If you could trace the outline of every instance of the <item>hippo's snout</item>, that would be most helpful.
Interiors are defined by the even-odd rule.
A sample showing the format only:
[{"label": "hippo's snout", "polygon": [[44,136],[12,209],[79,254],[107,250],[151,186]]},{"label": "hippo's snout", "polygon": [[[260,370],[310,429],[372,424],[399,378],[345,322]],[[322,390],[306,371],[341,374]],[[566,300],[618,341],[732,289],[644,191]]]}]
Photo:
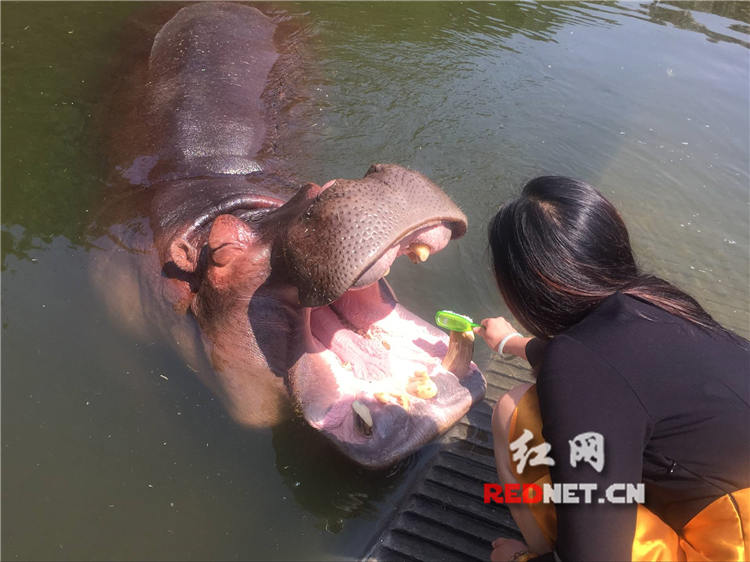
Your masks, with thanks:
[{"label": "hippo's snout", "polygon": [[331,303],[352,287],[367,286],[383,276],[398,255],[407,254],[415,261],[423,261],[432,253],[439,251],[452,239],[462,236],[467,228],[466,217],[441,189],[420,173],[392,164],[374,164],[360,180],[337,179],[310,203],[309,207],[292,221],[280,245],[292,283],[298,288],[302,306],[321,306]]}]

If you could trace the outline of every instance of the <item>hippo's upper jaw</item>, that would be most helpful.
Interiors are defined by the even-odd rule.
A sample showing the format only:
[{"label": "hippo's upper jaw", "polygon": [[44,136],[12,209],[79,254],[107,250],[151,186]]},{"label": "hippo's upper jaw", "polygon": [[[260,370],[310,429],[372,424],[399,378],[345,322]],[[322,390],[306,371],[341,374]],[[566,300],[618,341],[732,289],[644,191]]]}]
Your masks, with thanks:
[{"label": "hippo's upper jaw", "polygon": [[400,305],[383,278],[398,255],[406,255],[418,263],[466,231],[466,218],[439,188],[417,173],[393,165],[375,165],[362,180],[335,180],[293,223],[283,241],[290,272],[298,288],[301,303],[308,306],[304,314],[304,352],[290,371],[289,385],[306,420],[332,440],[348,456],[360,464],[375,468],[386,466],[411,453],[455,423],[485,391],[485,380],[470,359],[473,339],[452,338],[450,345],[470,348],[449,351],[449,336]]}]

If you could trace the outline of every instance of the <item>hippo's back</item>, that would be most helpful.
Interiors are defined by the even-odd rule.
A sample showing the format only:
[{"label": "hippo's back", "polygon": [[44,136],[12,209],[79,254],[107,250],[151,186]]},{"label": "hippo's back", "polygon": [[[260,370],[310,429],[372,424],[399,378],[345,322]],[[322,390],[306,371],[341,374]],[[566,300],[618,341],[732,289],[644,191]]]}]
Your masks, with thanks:
[{"label": "hippo's back", "polygon": [[262,96],[270,71],[278,57],[273,38],[276,24],[255,8],[239,4],[210,2],[182,8],[156,35],[149,55],[143,114],[149,133],[144,148],[137,151],[137,157],[124,168],[123,173],[131,182],[151,184],[179,179],[206,176],[247,174],[260,169],[256,158],[263,145],[268,125]]}]

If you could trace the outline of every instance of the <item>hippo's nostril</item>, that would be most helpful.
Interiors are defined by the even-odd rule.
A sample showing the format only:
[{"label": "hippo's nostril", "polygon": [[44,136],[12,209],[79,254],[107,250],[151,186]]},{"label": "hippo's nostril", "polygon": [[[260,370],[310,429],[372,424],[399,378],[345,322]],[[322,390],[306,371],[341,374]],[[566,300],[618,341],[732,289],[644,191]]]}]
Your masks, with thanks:
[{"label": "hippo's nostril", "polygon": [[363,435],[367,437],[372,436],[373,422],[369,408],[361,402],[355,400],[352,404],[352,408],[354,412],[354,424],[356,429]]}]

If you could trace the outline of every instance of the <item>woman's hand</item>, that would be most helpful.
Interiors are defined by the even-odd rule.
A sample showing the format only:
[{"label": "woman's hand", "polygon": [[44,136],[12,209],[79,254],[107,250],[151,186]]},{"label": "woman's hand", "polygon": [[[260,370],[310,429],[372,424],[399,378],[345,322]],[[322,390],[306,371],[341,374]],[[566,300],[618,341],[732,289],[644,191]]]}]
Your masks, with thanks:
[{"label": "woman's hand", "polygon": [[474,332],[482,336],[490,348],[495,351],[498,351],[498,346],[506,336],[517,331],[509,322],[502,317],[486,318],[480,321],[481,327],[474,328]]},{"label": "woman's hand", "polygon": [[506,562],[511,561],[515,554],[521,552],[525,552],[529,550],[528,546],[524,543],[515,539],[505,538],[499,538],[492,542],[493,549],[491,556],[491,562]]}]

